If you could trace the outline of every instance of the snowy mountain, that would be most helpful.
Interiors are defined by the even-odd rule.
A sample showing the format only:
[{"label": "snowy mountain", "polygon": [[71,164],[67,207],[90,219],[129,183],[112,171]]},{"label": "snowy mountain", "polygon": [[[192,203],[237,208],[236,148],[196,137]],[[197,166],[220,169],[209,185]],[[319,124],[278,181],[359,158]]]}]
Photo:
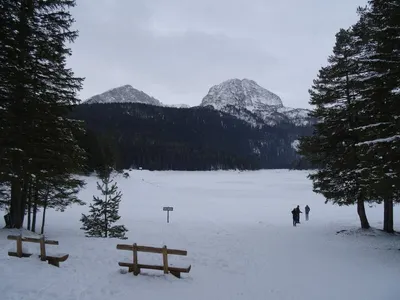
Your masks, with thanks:
[{"label": "snowy mountain", "polygon": [[204,107],[209,106],[215,109],[223,111],[252,124],[254,126],[261,126],[265,124],[270,125],[276,125],[283,122],[291,123],[297,126],[306,126],[312,124],[312,119],[308,116],[309,110],[284,107],[283,103],[279,96],[258,85],[255,81],[247,79],[230,79],[218,85],[211,87],[208,93],[203,99],[201,105]]},{"label": "snowy mountain", "polygon": [[163,106],[163,104],[158,100],[150,96],[145,93],[134,88],[130,85],[123,85],[125,86],[118,87],[107,91],[101,94],[92,97],[85,101],[85,104],[104,103],[140,103],[158,106]]},{"label": "snowy mountain", "polygon": [[[258,85],[255,81],[247,79],[230,79],[218,85],[211,87],[208,93],[202,100],[200,107],[211,107],[215,109],[229,114],[247,122],[257,127],[261,127],[265,125],[275,126],[281,123],[289,123],[298,126],[307,126],[314,122],[308,115],[309,110],[303,109],[298,109],[285,107],[279,96]],[[85,104],[104,103],[139,103],[158,106],[181,108],[190,108],[187,104],[169,105],[165,105],[158,100],[141,91],[134,88],[130,85],[125,85],[107,91],[101,94],[93,96],[83,103]]]},{"label": "snowy mountain", "polygon": [[246,79],[241,80],[237,79],[231,79],[212,87],[202,101],[202,106],[212,105],[215,109],[220,109],[228,105],[233,105],[239,108],[245,108],[251,111],[272,106],[277,107],[283,107],[283,104],[280,98],[276,95],[260,86],[254,81]]}]

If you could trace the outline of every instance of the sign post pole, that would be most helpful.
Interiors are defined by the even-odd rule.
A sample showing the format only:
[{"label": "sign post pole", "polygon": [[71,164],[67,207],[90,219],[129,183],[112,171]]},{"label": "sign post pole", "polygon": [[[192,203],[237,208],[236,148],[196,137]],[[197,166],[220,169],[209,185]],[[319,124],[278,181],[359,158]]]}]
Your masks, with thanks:
[{"label": "sign post pole", "polygon": [[173,207],[163,207],[163,211],[166,211],[167,213],[167,223],[169,223],[169,212],[172,211],[173,211]]}]

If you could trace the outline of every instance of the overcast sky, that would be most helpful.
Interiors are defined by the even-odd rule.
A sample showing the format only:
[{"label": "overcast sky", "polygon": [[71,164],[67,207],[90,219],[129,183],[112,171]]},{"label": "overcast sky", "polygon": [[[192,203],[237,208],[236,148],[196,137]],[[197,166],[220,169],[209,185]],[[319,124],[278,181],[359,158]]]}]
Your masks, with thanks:
[{"label": "overcast sky", "polygon": [[77,6],[73,12],[80,35],[72,47],[73,53],[69,63],[77,75],[86,78],[80,96],[83,100],[112,88],[127,84],[141,90],[167,104],[181,104],[198,105],[211,86],[231,78],[246,78],[254,80],[260,85],[279,95],[287,107],[308,107],[308,90],[320,67],[325,65],[335,40],[334,34],[342,27],[346,28],[357,21],[356,7],[365,5],[367,0],[183,0],[77,0]]}]

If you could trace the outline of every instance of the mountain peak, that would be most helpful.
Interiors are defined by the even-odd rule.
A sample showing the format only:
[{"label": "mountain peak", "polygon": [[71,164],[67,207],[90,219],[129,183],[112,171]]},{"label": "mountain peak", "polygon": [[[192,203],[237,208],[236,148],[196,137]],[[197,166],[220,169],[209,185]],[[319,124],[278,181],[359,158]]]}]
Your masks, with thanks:
[{"label": "mountain peak", "polygon": [[246,79],[236,79],[230,79],[212,87],[202,101],[201,106],[211,106],[215,109],[223,111],[256,126],[260,124],[276,125],[282,122],[290,123],[299,126],[306,126],[314,122],[309,116],[309,111],[305,109],[296,109],[284,107],[282,101],[279,96],[260,86],[254,80]]},{"label": "mountain peak", "polygon": [[101,94],[92,97],[85,101],[86,104],[101,103],[140,103],[154,105],[158,106],[162,106],[162,103],[158,100],[148,95],[142,91],[135,89],[131,85],[127,84],[116,88],[111,89]]},{"label": "mountain peak", "polygon": [[235,79],[230,79],[212,87],[211,88],[208,93],[203,99],[201,105],[206,106],[210,105],[218,109],[230,105],[240,108],[244,108],[250,111],[253,111],[259,109],[264,109],[267,107],[283,107],[283,103],[279,96],[258,85],[254,80],[246,79],[247,78],[241,79],[233,78]]}]

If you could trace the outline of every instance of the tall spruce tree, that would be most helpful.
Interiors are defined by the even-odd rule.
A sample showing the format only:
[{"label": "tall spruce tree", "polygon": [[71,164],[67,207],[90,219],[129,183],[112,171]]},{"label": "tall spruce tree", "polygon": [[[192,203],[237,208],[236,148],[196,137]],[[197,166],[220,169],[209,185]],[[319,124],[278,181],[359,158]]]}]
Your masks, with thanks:
[{"label": "tall spruce tree", "polygon": [[23,215],[22,194],[22,187],[23,169],[22,160],[25,155],[24,151],[25,145],[23,134],[27,131],[26,123],[23,122],[23,117],[27,115],[26,110],[26,106],[30,93],[32,85],[29,55],[31,50],[29,38],[30,32],[28,24],[33,12],[31,3],[22,3],[22,1],[15,1],[8,0],[0,2],[0,8],[1,12],[0,17],[0,59],[0,127],[0,175],[1,181],[10,184],[10,209],[11,225],[17,227],[23,226],[21,220]]},{"label": "tall spruce tree", "polygon": [[362,81],[362,100],[359,104],[361,110],[367,116],[356,130],[361,139],[357,145],[363,158],[358,169],[363,170],[362,177],[368,186],[369,196],[384,202],[384,231],[393,232],[393,201],[399,201],[400,189],[400,127],[400,2],[396,0],[375,0],[369,2],[367,8],[359,8],[360,21],[353,27],[358,42],[363,51],[361,51],[358,59],[361,67]]},{"label": "tall spruce tree", "polygon": [[317,121],[313,135],[309,137],[302,137],[298,152],[319,168],[309,176],[313,182],[314,191],[323,195],[327,200],[339,205],[351,205],[356,203],[361,226],[366,229],[370,227],[366,214],[364,203],[367,199],[364,187],[360,182],[357,168],[360,157],[356,146],[359,141],[353,129],[358,126],[359,113],[356,109],[356,104],[360,97],[359,84],[359,66],[356,59],[359,50],[355,43],[353,33],[351,29],[346,30],[342,29],[336,34],[336,43],[333,50],[333,54],[328,59],[329,65],[321,69],[310,92],[311,97],[310,104],[316,107],[311,114]]},{"label": "tall spruce tree", "polygon": [[78,103],[76,93],[81,87],[82,79],[74,77],[73,72],[66,67],[66,59],[72,53],[66,46],[66,42],[73,42],[78,33],[70,29],[74,21],[67,9],[76,5],[74,0],[5,0],[1,2],[0,33],[0,98],[1,102],[0,113],[0,152],[1,156],[0,181],[9,182],[11,187],[11,208],[12,226],[20,228],[23,223],[31,174],[42,177],[68,174],[78,172],[84,154],[75,141],[73,132],[80,129],[81,125],[66,118],[72,106]]},{"label": "tall spruce tree", "polygon": [[106,237],[126,239],[125,234],[128,231],[124,225],[112,225],[120,219],[119,214],[118,216],[119,204],[121,201],[122,193],[118,190],[117,183],[113,181],[112,176],[113,169],[110,167],[105,167],[100,174],[101,184],[97,182],[97,189],[101,192],[102,196],[100,197],[93,196],[93,204],[90,205],[89,215],[82,214],[81,222],[83,223],[82,229],[85,231],[87,236],[94,237],[101,237],[108,238]]}]

